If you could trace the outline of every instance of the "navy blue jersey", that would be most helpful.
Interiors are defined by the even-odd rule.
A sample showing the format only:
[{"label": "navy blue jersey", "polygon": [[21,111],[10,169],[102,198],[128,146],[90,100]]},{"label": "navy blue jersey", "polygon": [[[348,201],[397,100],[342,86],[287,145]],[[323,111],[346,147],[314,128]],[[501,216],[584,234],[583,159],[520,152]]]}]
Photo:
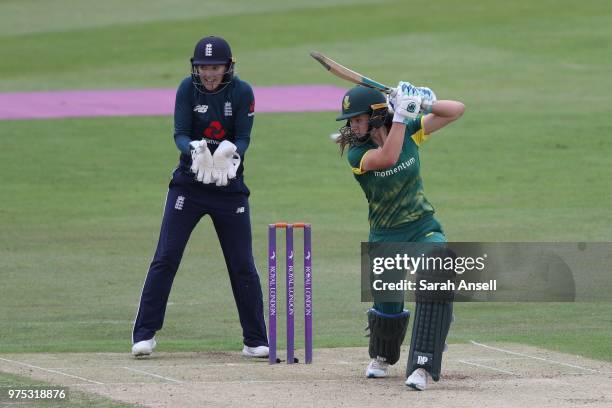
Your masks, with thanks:
[{"label": "navy blue jersey", "polygon": [[230,192],[249,192],[243,181],[245,154],[248,147],[254,118],[254,96],[251,86],[236,76],[226,87],[217,93],[200,93],[192,83],[190,75],[182,81],[177,91],[174,118],[174,138],[177,146],[181,152],[179,167],[181,172],[193,175],[190,170],[191,164],[191,156],[189,150],[189,141],[205,139],[212,154],[224,139],[234,143],[241,158],[241,164],[237,172],[236,178],[231,180],[227,186],[217,187],[214,183],[205,185],[200,183],[201,187],[224,190]]}]

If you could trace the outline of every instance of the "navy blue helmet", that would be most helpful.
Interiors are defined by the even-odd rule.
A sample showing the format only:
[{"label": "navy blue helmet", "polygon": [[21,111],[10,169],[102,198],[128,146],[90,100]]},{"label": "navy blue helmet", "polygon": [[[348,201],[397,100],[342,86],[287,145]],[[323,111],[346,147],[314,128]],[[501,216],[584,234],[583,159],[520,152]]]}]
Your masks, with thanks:
[{"label": "navy blue helmet", "polygon": [[198,75],[197,66],[206,65],[226,65],[226,72],[220,85],[220,89],[216,89],[214,93],[219,92],[232,81],[234,74],[234,67],[235,63],[229,43],[221,37],[211,36],[203,38],[196,44],[191,62],[192,69],[191,70],[192,80],[197,90],[203,93],[211,93],[204,88],[201,82],[200,76]]}]

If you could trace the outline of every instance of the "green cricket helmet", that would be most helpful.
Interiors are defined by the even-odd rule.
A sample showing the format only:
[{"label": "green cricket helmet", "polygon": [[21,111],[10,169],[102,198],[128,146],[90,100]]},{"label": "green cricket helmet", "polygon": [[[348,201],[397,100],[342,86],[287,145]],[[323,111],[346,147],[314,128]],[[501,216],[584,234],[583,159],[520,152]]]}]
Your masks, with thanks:
[{"label": "green cricket helmet", "polygon": [[336,118],[336,121],[347,120],[362,114],[372,114],[376,109],[387,108],[387,104],[385,96],[379,91],[375,89],[357,85],[348,91],[344,96],[342,100],[342,114]]}]

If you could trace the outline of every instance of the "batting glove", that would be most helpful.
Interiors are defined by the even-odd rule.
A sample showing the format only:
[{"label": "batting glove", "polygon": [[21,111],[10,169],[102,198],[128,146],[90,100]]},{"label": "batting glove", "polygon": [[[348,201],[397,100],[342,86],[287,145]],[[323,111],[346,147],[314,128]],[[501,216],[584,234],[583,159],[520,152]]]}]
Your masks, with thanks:
[{"label": "batting glove", "polygon": [[195,175],[196,180],[208,185],[213,182],[213,158],[207,146],[206,141],[202,140],[190,142],[190,145],[192,160],[191,170]]},{"label": "batting glove", "polygon": [[237,170],[240,164],[241,160],[235,145],[226,140],[220,143],[212,157],[213,161],[213,177],[215,180],[217,186],[226,186],[230,180],[236,177]]},{"label": "batting glove", "polygon": [[422,101],[421,97],[418,95],[407,95],[399,92],[394,99],[394,111],[393,122],[408,124],[409,121],[415,119],[419,113]]},{"label": "batting glove", "polygon": [[437,100],[435,93],[431,89],[427,87],[418,87],[417,89],[419,92],[422,99],[421,106],[421,112],[426,114],[431,113],[433,105]]},{"label": "batting glove", "polygon": [[420,95],[420,92],[418,88],[413,85],[409,82],[405,81],[399,81],[397,88],[396,86],[397,94],[412,95],[412,96],[416,95]]},{"label": "batting glove", "polygon": [[406,81],[400,81],[395,89],[393,89],[391,93],[387,95],[387,101],[389,108],[390,113],[394,113],[397,105],[396,101],[398,96],[404,95],[408,96],[413,95],[421,95],[419,89],[414,86],[410,83]]}]

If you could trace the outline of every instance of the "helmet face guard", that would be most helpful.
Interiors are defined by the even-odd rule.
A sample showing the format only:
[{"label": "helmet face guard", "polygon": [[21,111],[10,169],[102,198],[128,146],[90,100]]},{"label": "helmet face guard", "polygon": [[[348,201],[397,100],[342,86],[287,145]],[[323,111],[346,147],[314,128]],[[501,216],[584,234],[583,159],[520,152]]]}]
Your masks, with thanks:
[{"label": "helmet face guard", "polygon": [[[368,141],[374,130],[386,125],[388,114],[388,108],[386,103],[382,103],[380,104],[372,105],[370,115],[368,122],[368,129],[366,133],[362,135],[355,133],[350,126],[350,118],[347,120],[346,124],[339,129],[339,133],[352,145],[361,145]],[[355,115],[354,117],[359,115]]]},{"label": "helmet face guard", "polygon": [[211,91],[206,89],[202,83],[200,75],[198,71],[198,66],[207,65],[222,65],[220,64],[192,64],[191,75],[193,84],[197,90],[201,93],[211,94],[215,94],[221,91],[233,80],[234,76],[234,70],[235,60],[232,59],[232,62],[226,65],[225,64],[226,71],[223,76],[222,80],[219,85],[216,89]]},{"label": "helmet face guard", "polygon": [[371,106],[372,112],[368,123],[369,125],[369,131],[379,128],[385,125],[388,113],[388,107],[387,103],[380,103]]},{"label": "helmet face guard", "polygon": [[[191,75],[193,84],[199,92],[204,93],[212,94],[220,92],[233,80],[234,72],[235,60],[232,55],[231,49],[228,43],[222,37],[209,36],[201,39],[196,45],[193,56],[190,61],[191,63]],[[226,69],[219,87],[211,91],[207,90],[202,83],[197,67],[207,65],[224,65]]]}]

